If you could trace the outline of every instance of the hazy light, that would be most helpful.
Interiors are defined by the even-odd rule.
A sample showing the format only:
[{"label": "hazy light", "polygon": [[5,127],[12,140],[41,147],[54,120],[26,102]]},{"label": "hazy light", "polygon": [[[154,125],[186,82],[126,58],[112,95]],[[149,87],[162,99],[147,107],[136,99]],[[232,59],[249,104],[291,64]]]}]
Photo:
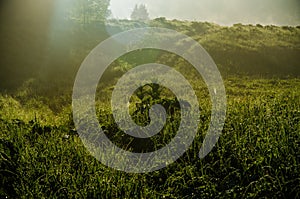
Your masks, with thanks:
[{"label": "hazy light", "polygon": [[136,3],[137,4],[145,4],[147,7],[151,18],[164,17],[171,19],[194,20],[214,22],[219,24],[230,25],[236,23],[250,23],[254,24],[258,23],[265,24],[290,25],[300,25],[300,0],[166,0],[162,1],[144,0],[111,0],[111,4],[110,8],[114,17],[120,19],[128,19]]}]

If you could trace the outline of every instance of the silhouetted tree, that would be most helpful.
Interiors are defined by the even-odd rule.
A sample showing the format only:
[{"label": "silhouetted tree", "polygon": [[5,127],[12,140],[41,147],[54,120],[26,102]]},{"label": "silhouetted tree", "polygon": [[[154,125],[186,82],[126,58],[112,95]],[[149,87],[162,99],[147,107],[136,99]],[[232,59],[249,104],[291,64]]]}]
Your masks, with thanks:
[{"label": "silhouetted tree", "polygon": [[131,15],[131,19],[134,20],[139,20],[144,21],[149,20],[149,14],[145,5],[143,4],[139,5],[141,6],[135,5],[135,7]]}]

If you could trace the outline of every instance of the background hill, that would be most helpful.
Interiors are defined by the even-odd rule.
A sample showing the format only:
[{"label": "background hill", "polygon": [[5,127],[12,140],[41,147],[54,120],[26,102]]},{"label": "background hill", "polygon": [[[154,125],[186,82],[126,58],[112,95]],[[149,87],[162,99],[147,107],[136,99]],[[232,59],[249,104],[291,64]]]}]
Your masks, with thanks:
[{"label": "background hill", "polygon": [[[222,26],[206,22],[196,22],[172,20],[172,21],[163,18],[159,18],[146,22],[123,20],[110,20],[106,24],[95,22],[83,25],[75,22],[66,20],[58,25],[52,25],[45,23],[46,19],[38,19],[31,21],[31,24],[21,23],[23,21],[17,19],[12,23],[6,23],[2,28],[0,32],[0,50],[1,54],[0,65],[0,90],[13,90],[19,87],[27,80],[31,78],[53,84],[64,82],[65,85],[72,85],[76,73],[82,61],[94,47],[112,34],[133,28],[153,26],[173,29],[181,32],[193,38],[201,44],[209,53],[216,63],[223,77],[238,76],[246,76],[273,77],[283,78],[290,77],[299,77],[300,73],[299,55],[300,53],[300,27],[285,27],[254,25],[247,25],[237,24],[230,27]],[[168,57],[168,63],[175,66],[178,61],[179,57]],[[134,60],[132,57],[124,61],[132,65],[137,64],[138,60]],[[161,56],[154,59],[162,59]],[[145,53],[145,57],[150,56]]]}]

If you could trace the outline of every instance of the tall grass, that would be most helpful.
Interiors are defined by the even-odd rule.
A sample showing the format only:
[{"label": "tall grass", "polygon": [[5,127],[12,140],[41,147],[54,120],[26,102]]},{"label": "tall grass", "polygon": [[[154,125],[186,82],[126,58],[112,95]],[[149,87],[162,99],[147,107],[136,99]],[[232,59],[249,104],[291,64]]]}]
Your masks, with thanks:
[{"label": "tall grass", "polygon": [[[204,159],[198,159],[198,153],[207,129],[210,118],[209,98],[201,99],[202,108],[198,133],[190,149],[180,158],[176,162],[161,170],[144,174],[131,174],[109,168],[103,165],[90,155],[83,145],[73,126],[70,107],[66,106],[64,110],[59,113],[53,113],[42,100],[28,100],[20,103],[19,98],[4,95],[0,96],[0,197],[17,198],[263,198],[300,198],[300,154],[299,150],[300,140],[300,79],[287,80],[265,79],[242,79],[232,78],[225,81],[228,98],[228,113],[223,132],[216,146]],[[99,123],[106,128],[112,139],[117,143],[123,146],[129,142],[134,143],[131,138],[123,139],[122,134],[114,123],[109,106],[103,105],[98,107]],[[176,122],[166,125],[164,134],[151,139],[154,148],[168,142],[176,132]],[[140,143],[136,142],[128,147],[132,149]]]}]

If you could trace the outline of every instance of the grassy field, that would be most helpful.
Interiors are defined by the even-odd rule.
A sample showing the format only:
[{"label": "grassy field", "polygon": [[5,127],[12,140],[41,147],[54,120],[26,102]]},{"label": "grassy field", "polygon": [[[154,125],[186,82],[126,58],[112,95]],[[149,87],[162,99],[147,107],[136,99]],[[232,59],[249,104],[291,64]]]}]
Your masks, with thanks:
[{"label": "grassy field", "polygon": [[[232,77],[225,80],[228,101],[226,122],[219,141],[210,154],[203,159],[198,159],[198,153],[210,120],[210,104],[206,89],[201,85],[194,84],[201,108],[200,124],[196,138],[188,151],[174,163],[161,170],[145,174],[129,174],[109,168],[103,165],[90,155],[83,145],[74,128],[69,95],[63,95],[55,101],[34,95],[28,84],[13,94],[0,94],[0,198],[154,198],[300,198],[300,79],[269,79]],[[110,107],[105,103],[100,103],[97,107],[100,123],[107,128],[115,142],[121,145],[131,143],[130,147],[134,150],[139,150],[139,144],[133,140],[118,137],[120,133],[112,119]],[[169,136],[160,135],[147,142],[153,143],[166,142],[172,138],[175,123],[167,124],[166,132]]]},{"label": "grassy field", "polygon": [[[81,1],[44,0],[16,1],[0,1],[0,128],[0,198],[176,198],[300,198],[300,66],[299,62],[300,46],[300,26],[283,26],[252,24],[235,24],[228,27],[208,22],[172,20],[162,17],[145,21],[121,19],[105,19],[109,0],[98,1]],[[174,53],[163,50],[148,48],[129,52],[116,59],[105,71],[99,82],[96,99],[96,109],[99,122],[109,139],[116,145],[124,149],[135,152],[149,152],[164,146],[173,139],[179,127],[180,115],[175,95],[169,89],[150,85],[145,86],[145,91],[138,89],[132,97],[129,111],[135,123],[143,126],[149,124],[148,110],[142,111],[149,104],[162,101],[168,115],[166,124],[160,133],[148,139],[136,139],[122,132],[115,123],[110,106],[112,92],[119,78],[131,69],[141,64],[154,63],[164,64],[173,68],[183,75],[189,82],[197,95],[200,107],[199,126],[195,140],[187,151],[175,162],[160,170],[143,174],[131,174],[109,168],[94,158],[84,146],[75,128],[72,115],[72,90],[76,75],[84,59],[98,44],[117,33],[143,27],[158,27],[171,29],[187,35],[203,46],[217,65],[226,87],[227,105],[226,120],[221,137],[211,152],[204,159],[198,159],[199,151],[209,126],[211,115],[211,103],[208,90],[201,77],[191,63]],[[177,49],[183,49],[184,41],[175,42]],[[192,45],[184,52],[188,54],[196,47]],[[106,2],[100,14],[99,2]]]}]

